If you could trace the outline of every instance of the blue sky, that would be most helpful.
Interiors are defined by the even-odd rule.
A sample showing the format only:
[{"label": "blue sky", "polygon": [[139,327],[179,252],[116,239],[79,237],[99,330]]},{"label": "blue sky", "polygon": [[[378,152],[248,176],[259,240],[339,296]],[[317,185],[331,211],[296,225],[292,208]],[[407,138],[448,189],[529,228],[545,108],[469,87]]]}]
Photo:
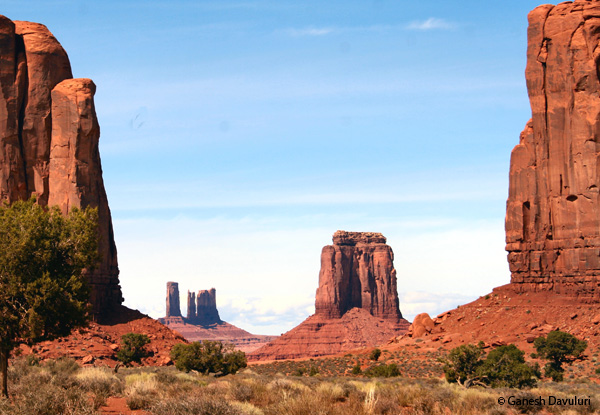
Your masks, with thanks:
[{"label": "blue sky", "polygon": [[408,319],[420,312],[435,314],[471,300],[509,281],[503,230],[510,152],[530,115],[524,77],[527,13],[539,4],[533,1],[274,1],[40,1],[2,0],[0,12],[11,19],[43,22],[68,52],[75,77],[91,77],[97,85],[96,108],[101,128],[101,153],[106,187],[113,216],[125,304],[157,317],[164,315],[165,282],[179,281],[181,291],[217,288],[217,304],[223,319],[258,334],[277,334],[289,330],[313,312],[321,249],[337,229],[382,232],[395,252],[401,310]]}]

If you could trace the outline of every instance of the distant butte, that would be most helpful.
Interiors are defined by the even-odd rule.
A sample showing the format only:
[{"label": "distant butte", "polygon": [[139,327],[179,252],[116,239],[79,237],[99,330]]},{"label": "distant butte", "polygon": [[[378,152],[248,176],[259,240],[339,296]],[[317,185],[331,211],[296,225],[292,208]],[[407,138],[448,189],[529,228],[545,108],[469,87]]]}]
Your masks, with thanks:
[{"label": "distant butte", "polygon": [[209,290],[200,290],[197,294],[187,291],[187,317],[181,316],[179,287],[177,282],[167,282],[166,316],[158,319],[159,322],[182,335],[187,341],[198,341],[203,340],[220,341],[233,344],[236,348],[245,352],[251,352],[276,338],[276,336],[255,335],[237,327],[220,319],[216,304],[216,291],[213,287]]},{"label": "distant butte", "polygon": [[329,355],[358,348],[378,345],[386,342],[391,338],[406,332],[410,323],[403,318],[399,308],[396,272],[393,265],[393,251],[386,243],[386,239],[381,233],[336,231],[333,236],[333,245],[324,246],[321,256],[321,267],[315,305],[316,312],[295,328],[250,355],[251,360],[276,360]]}]

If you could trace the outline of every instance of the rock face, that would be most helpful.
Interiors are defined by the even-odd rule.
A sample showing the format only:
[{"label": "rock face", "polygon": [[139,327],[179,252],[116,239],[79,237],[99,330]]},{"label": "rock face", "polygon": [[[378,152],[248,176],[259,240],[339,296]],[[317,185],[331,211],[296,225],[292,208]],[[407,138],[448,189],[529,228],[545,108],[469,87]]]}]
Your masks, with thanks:
[{"label": "rock face", "polygon": [[167,282],[166,312],[166,317],[181,317],[180,305],[179,288],[177,282]]},{"label": "rock face", "polygon": [[102,178],[102,171],[98,149],[99,131],[93,100],[96,87],[90,79],[73,79],[67,53],[45,26],[36,23],[12,21],[0,15],[0,200],[10,202],[35,196],[41,205],[58,205],[65,214],[72,208],[98,207],[99,217],[99,248],[101,261],[97,269],[88,275],[92,290],[91,301],[95,315],[112,310],[123,302],[118,277],[119,273],[110,212]]},{"label": "rock face", "polygon": [[333,245],[323,247],[321,258],[321,268],[319,276],[319,286],[316,293],[315,314],[309,317],[301,324],[270,343],[249,355],[250,360],[270,360],[314,357],[334,354],[358,348],[375,346],[386,342],[391,338],[407,333],[409,322],[402,318],[399,308],[396,273],[393,264],[393,252],[386,243],[386,239],[381,233],[336,231],[333,237]]},{"label": "rock face", "polygon": [[402,318],[399,308],[396,273],[393,264],[393,251],[386,243],[386,239],[381,233],[336,231],[333,237],[333,245],[324,246],[321,255],[321,268],[319,276],[319,286],[316,293],[315,314],[327,318],[339,318],[352,308],[362,308],[375,317],[397,321]]},{"label": "rock face", "polygon": [[219,315],[216,305],[216,291],[214,287],[209,290],[202,290],[198,292],[196,302],[196,312],[195,321],[197,324],[206,325],[222,322]]},{"label": "rock face", "polygon": [[187,319],[190,320],[196,318],[196,297],[195,293],[188,290],[187,307]]},{"label": "rock face", "polygon": [[565,2],[556,6],[544,5],[533,10],[529,15],[528,43],[526,77],[532,112],[532,117],[521,134],[519,143],[512,151],[510,170],[510,183],[506,217],[506,246],[511,273],[511,281],[518,291],[552,290],[558,293],[575,296],[584,301],[600,301],[600,83],[598,78],[600,59],[600,1]]}]

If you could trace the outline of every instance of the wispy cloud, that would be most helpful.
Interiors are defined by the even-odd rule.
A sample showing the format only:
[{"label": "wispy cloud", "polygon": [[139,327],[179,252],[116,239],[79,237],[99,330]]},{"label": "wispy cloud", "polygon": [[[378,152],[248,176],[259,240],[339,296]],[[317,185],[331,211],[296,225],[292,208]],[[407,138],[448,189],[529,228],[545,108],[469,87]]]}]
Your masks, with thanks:
[{"label": "wispy cloud", "polygon": [[417,30],[421,31],[436,30],[444,30],[453,29],[456,25],[443,19],[431,17],[423,21],[414,21],[408,24],[406,27],[409,30]]},{"label": "wispy cloud", "polygon": [[305,28],[293,28],[285,29],[284,32],[290,36],[294,37],[311,36],[324,36],[335,32],[335,29],[331,27],[307,27]]}]

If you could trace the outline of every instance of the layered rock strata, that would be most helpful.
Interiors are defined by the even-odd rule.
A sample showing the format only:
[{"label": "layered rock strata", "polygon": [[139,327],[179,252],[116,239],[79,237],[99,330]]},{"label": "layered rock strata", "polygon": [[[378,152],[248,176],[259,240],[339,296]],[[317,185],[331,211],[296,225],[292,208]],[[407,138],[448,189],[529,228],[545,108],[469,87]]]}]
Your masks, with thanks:
[{"label": "layered rock strata", "polygon": [[180,305],[179,288],[177,282],[167,282],[166,310],[166,317],[181,317]]},{"label": "layered rock strata", "polygon": [[598,75],[600,56],[600,1],[576,1],[562,3],[556,6],[544,5],[533,10],[529,15],[526,77],[532,115],[511,155],[509,194],[506,217],[506,241],[512,282],[519,291],[551,290],[590,301],[600,301],[600,85]]},{"label": "layered rock strata", "polygon": [[100,132],[93,100],[96,87],[90,79],[73,79],[67,53],[45,26],[36,23],[12,21],[0,15],[0,200],[10,202],[35,196],[41,205],[58,205],[65,214],[72,208],[98,207],[99,217],[99,248],[101,261],[97,269],[88,275],[91,288],[91,301],[94,313],[100,315],[113,309],[123,302],[118,277],[119,273],[110,212],[102,178],[102,171],[98,147]]},{"label": "layered rock strata", "polygon": [[402,318],[399,307],[396,272],[393,265],[393,251],[386,243],[386,239],[381,233],[336,231],[333,237],[333,245],[324,246],[321,255],[321,267],[319,277],[319,286],[317,290],[315,304],[315,314],[328,318],[339,318],[352,308],[361,308],[367,311],[373,316],[396,321]]},{"label": "layered rock strata", "polygon": [[381,233],[336,231],[333,236],[333,245],[323,247],[321,258],[321,269],[319,275],[319,286],[316,293],[315,313],[299,325],[272,342],[252,353],[249,357],[253,360],[271,360],[313,357],[334,354],[358,348],[374,346],[384,343],[391,338],[407,333],[410,323],[403,318],[399,308],[396,272],[393,265],[393,251],[386,243],[386,239]]}]

